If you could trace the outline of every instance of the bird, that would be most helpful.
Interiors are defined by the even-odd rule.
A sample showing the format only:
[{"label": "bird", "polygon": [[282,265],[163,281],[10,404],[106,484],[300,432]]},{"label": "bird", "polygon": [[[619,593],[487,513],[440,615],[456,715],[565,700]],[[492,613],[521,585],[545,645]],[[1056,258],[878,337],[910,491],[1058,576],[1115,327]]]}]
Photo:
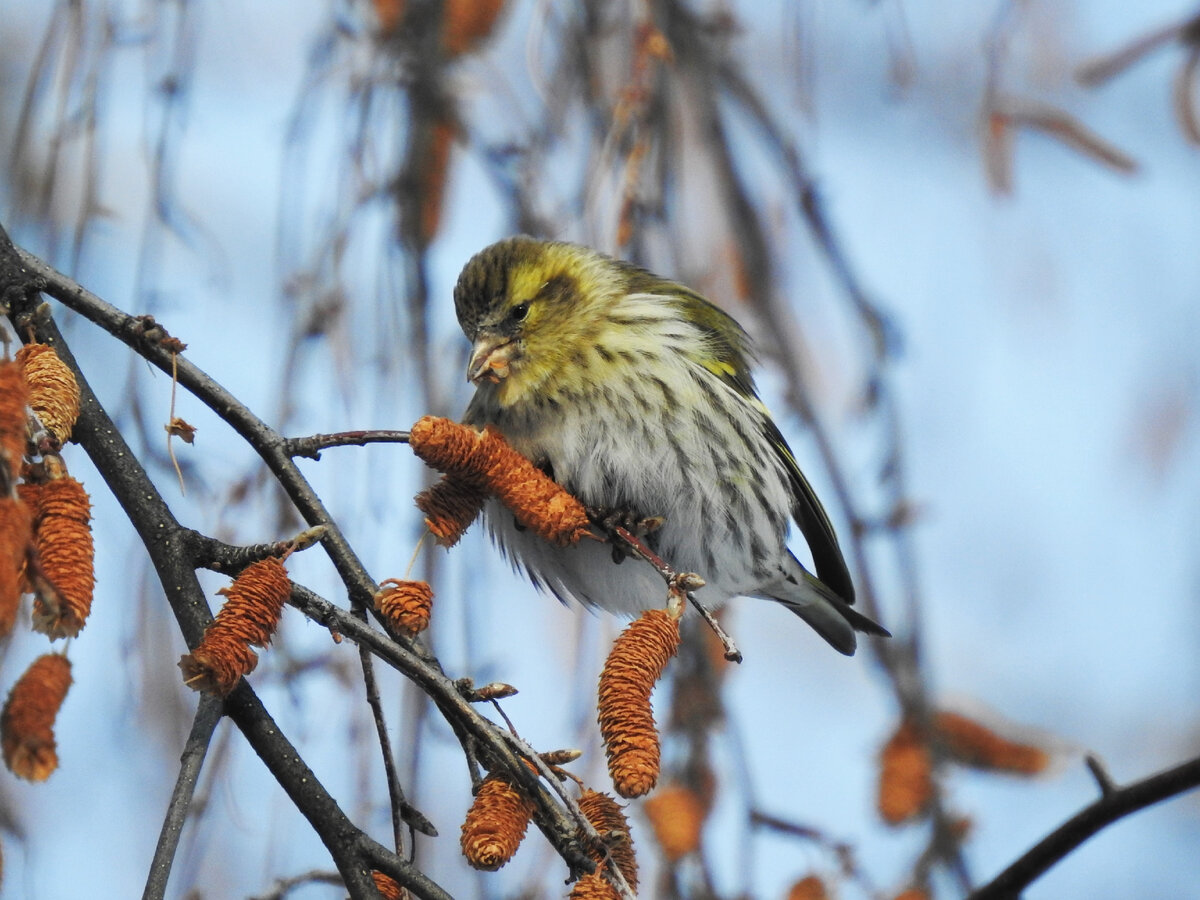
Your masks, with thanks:
[{"label": "bird", "polygon": [[[756,389],[750,365],[755,356],[751,338],[734,318],[690,288],[582,245],[520,236],[497,241],[468,259],[452,292],[457,318],[471,346],[466,378],[476,387],[462,421],[478,429],[488,425],[588,508],[640,529],[646,545],[677,571],[696,572],[705,582],[694,598],[709,610],[737,596],[770,599],[793,611],[841,654],[854,654],[858,632],[889,637],[886,629],[853,608],[854,586],[831,521]],[[537,537],[492,499],[484,511],[488,529],[501,551],[537,585],[563,600],[629,617],[665,603],[660,573],[594,540],[560,548]],[[810,572],[787,547],[789,521],[795,521],[808,545],[815,572]]]}]

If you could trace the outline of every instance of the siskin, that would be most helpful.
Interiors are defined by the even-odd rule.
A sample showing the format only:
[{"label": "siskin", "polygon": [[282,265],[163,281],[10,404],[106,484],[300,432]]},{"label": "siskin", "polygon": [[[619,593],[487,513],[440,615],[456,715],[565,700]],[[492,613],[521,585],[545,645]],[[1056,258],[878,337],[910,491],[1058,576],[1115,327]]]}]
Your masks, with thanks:
[{"label": "siskin", "polygon": [[[644,538],[652,549],[679,571],[694,571],[707,581],[695,596],[708,608],[740,595],[774,599],[800,616],[840,653],[853,654],[857,631],[886,636],[889,632],[852,608],[854,588],[831,523],[756,391],[747,360],[753,355],[749,337],[731,317],[687,287],[579,245],[516,237],[489,246],[467,262],[454,291],[457,318],[472,346],[467,378],[478,387],[464,417],[468,425],[493,425],[521,452],[589,507],[655,526]],[[632,615],[663,602],[660,576],[648,565],[615,565],[621,558],[599,543],[585,541],[566,549],[553,546],[519,527],[493,500],[486,511],[491,532],[505,554],[561,599]],[[796,520],[811,550],[816,574],[809,573],[786,546],[789,519]]]}]

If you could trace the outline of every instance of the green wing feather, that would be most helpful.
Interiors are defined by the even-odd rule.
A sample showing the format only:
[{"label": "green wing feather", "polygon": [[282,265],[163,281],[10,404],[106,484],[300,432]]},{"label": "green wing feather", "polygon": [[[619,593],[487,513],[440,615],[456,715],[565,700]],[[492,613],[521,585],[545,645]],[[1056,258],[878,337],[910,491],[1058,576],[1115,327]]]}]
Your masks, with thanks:
[{"label": "green wing feather", "polygon": [[629,292],[656,294],[676,301],[686,313],[688,320],[699,326],[709,341],[705,358],[695,360],[721,381],[759,408],[761,426],[779,460],[784,464],[792,489],[792,513],[811,551],[816,572],[821,581],[848,603],[854,603],[855,593],[849,571],[832,525],[814,490],[802,472],[782,434],[759,399],[749,367],[753,351],[748,335],[732,317],[695,292],[681,285],[631,267]]}]

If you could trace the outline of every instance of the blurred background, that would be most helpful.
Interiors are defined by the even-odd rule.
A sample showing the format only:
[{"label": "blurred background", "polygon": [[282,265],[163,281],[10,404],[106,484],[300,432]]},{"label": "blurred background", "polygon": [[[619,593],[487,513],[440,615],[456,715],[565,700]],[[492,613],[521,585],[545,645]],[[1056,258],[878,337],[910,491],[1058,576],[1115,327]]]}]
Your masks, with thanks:
[{"label": "blurred background", "polygon": [[[0,220],[16,241],[124,311],[152,314],[188,345],[187,356],[286,435],[407,426],[424,413],[459,416],[470,394],[450,292],[462,264],[483,245],[517,231],[582,241],[691,284],[741,319],[761,344],[760,387],[845,542],[864,602],[897,636],[842,659],[781,607],[738,599],[724,617],[746,660],[700,680],[718,699],[700,704],[681,689],[688,660],[656,695],[672,781],[703,797],[703,844],[678,861],[659,848],[640,801],[630,806],[647,895],[783,898],[799,879],[817,875],[833,897],[892,897],[917,884],[939,897],[964,896],[1098,794],[1082,756],[1094,752],[1118,781],[1133,780],[1198,754],[1200,578],[1200,93],[1192,2],[973,2],[512,1],[191,3],[179,0],[0,3]],[[94,498],[98,590],[90,625],[69,647],[76,681],[57,721],[60,769],[43,785],[0,776],[5,898],[128,897],[141,891],[196,700],[175,667],[185,648],[137,538],[78,447],[65,456]],[[438,589],[429,642],[450,675],[509,682],[521,690],[503,709],[537,748],[582,747],[573,770],[600,788],[608,785],[594,724],[595,677],[621,622],[562,607],[511,574],[478,525],[451,551],[425,547],[414,570]],[[252,453],[196,401],[182,394],[175,412],[199,428],[194,447],[176,446],[188,492],[182,496],[165,452],[171,381],[87,323],[56,308],[80,365],[184,524],[237,544],[284,539],[300,528]],[[220,725],[171,882],[173,897],[344,896],[314,876],[333,870],[326,851],[228,722]],[[353,819],[385,842],[391,830],[382,770],[354,650],[292,610],[250,680],[286,733]],[[418,865],[456,897],[564,897],[566,868],[537,832],[499,874],[471,872],[457,847],[471,782],[452,733],[409,684],[383,676],[406,792],[442,834],[417,840]],[[1115,824],[1033,885],[1028,898],[1196,898],[1200,805],[1188,794]],[[410,498],[430,477],[403,445],[334,449],[303,467],[377,580],[403,576],[423,527]],[[1048,754],[1036,777],[940,762],[936,801],[906,824],[886,824],[879,809],[880,753],[904,717],[929,708],[956,711]],[[333,569],[313,550],[289,563],[292,577],[344,606]],[[4,690],[47,645],[26,631],[7,643],[0,666]]]}]

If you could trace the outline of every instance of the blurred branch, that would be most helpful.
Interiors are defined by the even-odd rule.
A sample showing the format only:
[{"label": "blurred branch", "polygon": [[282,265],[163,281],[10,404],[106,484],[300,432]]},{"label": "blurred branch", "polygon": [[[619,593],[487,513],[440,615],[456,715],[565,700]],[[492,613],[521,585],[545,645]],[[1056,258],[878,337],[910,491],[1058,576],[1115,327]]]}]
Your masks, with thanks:
[{"label": "blurred branch", "polygon": [[1197,33],[1200,29],[1200,15],[1193,15],[1184,20],[1161,27],[1131,40],[1115,50],[1096,56],[1076,68],[1076,79],[1082,84],[1089,87],[1099,86],[1123,72],[1158,48],[1177,42],[1195,42]]},{"label": "blurred branch", "polygon": [[826,849],[838,860],[841,871],[846,875],[859,883],[867,893],[874,893],[868,878],[857,861],[855,851],[852,845],[835,839],[818,828],[784,819],[754,808],[750,814],[751,825],[814,843]]},{"label": "blurred branch", "polygon": [[[843,513],[852,526],[846,541],[857,584],[857,595],[867,616],[884,621],[866,543],[876,526],[851,488],[851,481],[827,426],[822,422],[809,380],[795,353],[787,352],[787,336],[796,332],[790,310],[777,300],[773,251],[760,215],[741,177],[718,97],[729,96],[749,118],[777,158],[812,239],[854,313],[867,348],[867,369],[864,388],[866,407],[881,430],[882,457],[878,479],[885,489],[884,505],[890,510],[910,508],[900,412],[891,388],[890,367],[900,347],[898,332],[869,294],[855,270],[796,142],[787,134],[737,66],[723,55],[714,35],[721,33],[719,25],[708,24],[678,0],[659,0],[660,22],[680,67],[701,85],[695,102],[707,148],[712,155],[726,212],[742,258],[748,298],[768,324],[766,331],[777,341],[774,355],[788,378],[789,397],[812,437]],[[917,723],[922,734],[930,734],[928,690],[920,659],[920,614],[915,554],[905,516],[892,516],[882,533],[889,541],[901,574],[907,620],[891,641],[870,643],[887,674],[903,716]],[[938,776],[943,761],[940,749],[930,740],[935,772],[929,814],[932,825],[930,849],[966,891],[971,884],[955,818],[948,810]]]},{"label": "blurred branch", "polygon": [[969,895],[969,900],[1008,900],[1017,896],[1044,873],[1101,830],[1126,816],[1167,799],[1200,787],[1200,756],[1189,761],[1125,786],[1110,785],[1096,801],[1081,810],[1049,834],[991,881]]},{"label": "blurred branch", "polygon": [[326,884],[338,887],[342,884],[336,872],[330,872],[319,870],[312,870],[298,875],[277,879],[273,890],[268,893],[253,896],[248,900],[283,900],[294,891],[315,884]]},{"label": "blurred branch", "polygon": [[1000,6],[986,41],[985,56],[985,83],[981,101],[982,148],[986,174],[991,187],[998,194],[1009,195],[1013,188],[1014,142],[1017,133],[1023,129],[1038,131],[1054,139],[1083,156],[1121,174],[1130,175],[1138,170],[1138,162],[1113,143],[1104,139],[1067,111],[1054,105],[1013,94],[1003,86],[1011,41],[1026,11],[1025,5],[1013,0],[1006,0]]},{"label": "blurred branch", "polygon": [[1184,47],[1184,59],[1176,71],[1172,85],[1172,101],[1177,121],[1184,137],[1191,143],[1200,147],[1200,111],[1196,103],[1197,77],[1200,72],[1200,15],[1194,14],[1187,18],[1137,37],[1115,50],[1097,57],[1081,65],[1076,71],[1076,79],[1088,88],[1102,85],[1154,51],[1169,44],[1178,44]]}]

